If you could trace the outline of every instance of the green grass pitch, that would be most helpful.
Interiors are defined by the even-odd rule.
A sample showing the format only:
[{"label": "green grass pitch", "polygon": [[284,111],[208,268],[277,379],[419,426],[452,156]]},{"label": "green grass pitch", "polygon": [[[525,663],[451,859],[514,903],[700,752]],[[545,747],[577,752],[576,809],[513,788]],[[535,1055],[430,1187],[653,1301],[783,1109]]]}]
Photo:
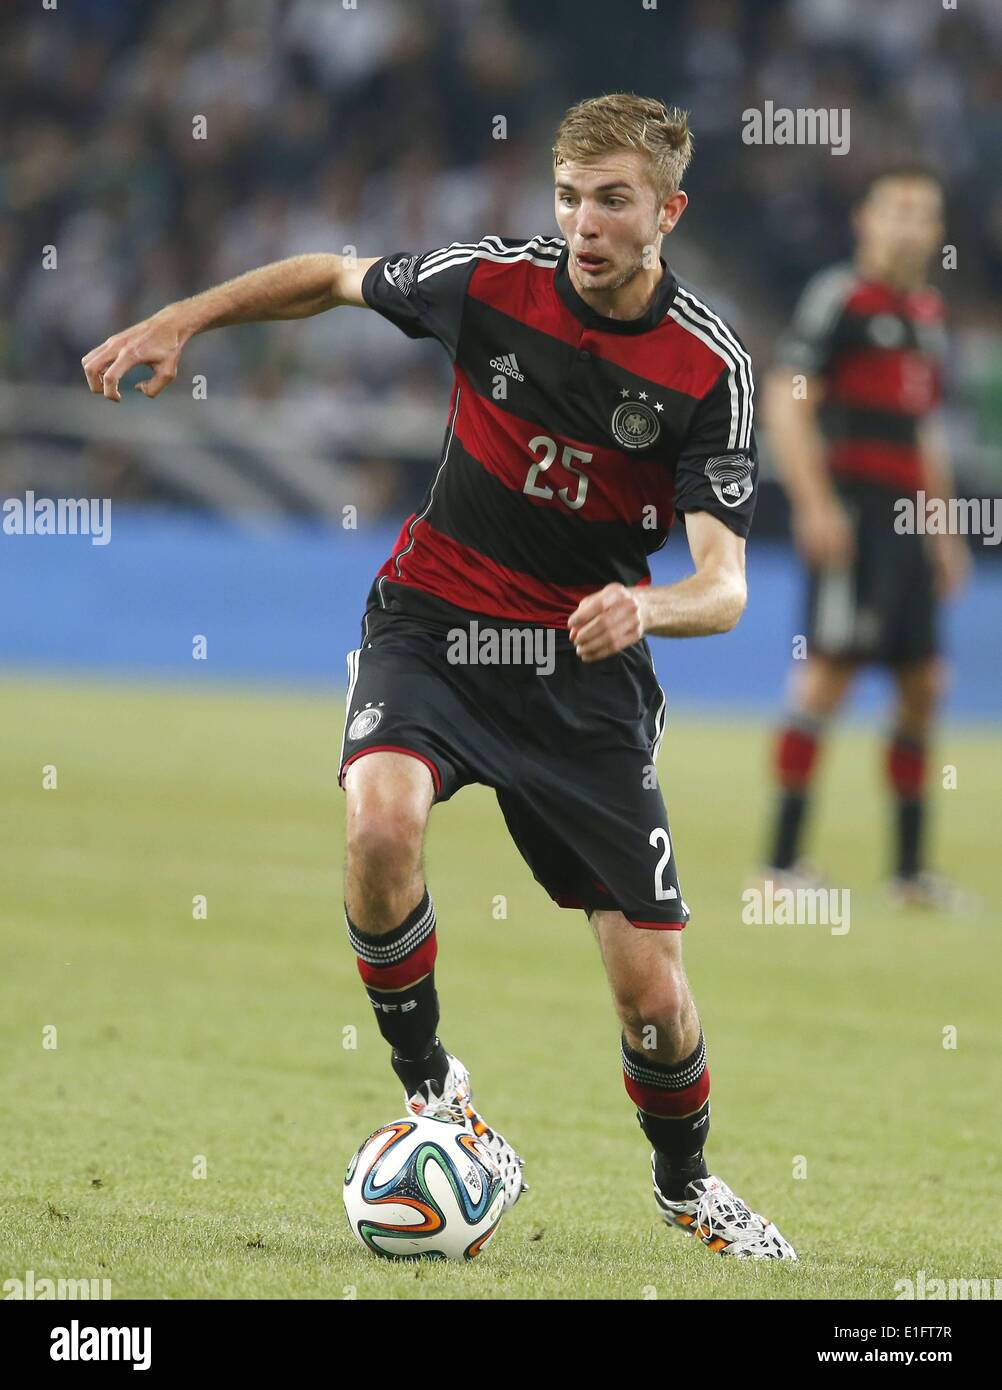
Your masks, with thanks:
[{"label": "green grass pitch", "polygon": [[[998,1276],[999,965],[998,810],[1002,739],[996,730],[945,730],[935,760],[957,766],[957,788],[932,792],[938,865],[980,895],[981,908],[961,919],[891,913],[880,893],[888,831],[876,733],[846,729],[828,750],[811,848],[834,880],[852,889],[852,929],[742,924],[740,892],[763,841],[769,728],[764,722],[671,717],[659,764],[692,923],[685,934],[687,964],[707,1038],[713,1102],[709,1165],[797,1245],[797,1266],[726,1262],[658,1222],[650,1191],[648,1149],[622,1084],[615,1014],[585,916],[552,907],[510,843],[491,791],[470,787],[433,813],[427,849],[428,881],[438,909],[441,1037],[472,1069],[477,1105],[522,1151],[532,1190],[504,1220],[488,1252],[468,1266],[381,1262],[351,1239],[339,1195],[345,1164],[359,1141],[404,1108],[345,938],[341,902],[343,796],[335,784],[342,708],[339,698],[6,679],[0,686],[2,1036],[0,1278],[110,1278],[113,1298],[894,1298],[897,1279]],[[44,767],[55,766],[58,788],[43,790]],[[207,897],[207,918],[192,917],[196,894]],[[505,895],[507,918],[492,915],[496,895]]]}]

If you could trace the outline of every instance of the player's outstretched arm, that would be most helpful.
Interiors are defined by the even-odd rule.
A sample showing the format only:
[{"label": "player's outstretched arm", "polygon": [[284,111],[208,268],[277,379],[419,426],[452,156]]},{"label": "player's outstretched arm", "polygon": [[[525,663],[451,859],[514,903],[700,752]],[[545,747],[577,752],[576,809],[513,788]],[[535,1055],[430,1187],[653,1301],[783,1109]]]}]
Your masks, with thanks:
[{"label": "player's outstretched arm", "polygon": [[644,635],[682,637],[712,635],[733,629],[746,605],[745,541],[710,513],[695,511],[686,513],[686,533],[695,568],[695,574],[672,585],[628,587],[616,582],[584,598],[568,619],[569,631],[579,657],[584,661],[601,660],[640,640]]},{"label": "player's outstretched arm", "polygon": [[164,307],[149,318],[107,339],[81,360],[90,390],[114,402],[120,401],[119,383],[123,375],[138,364],[151,367],[154,375],[135,387],[148,397],[156,397],[176,376],[181,353],[190,337],[210,329],[251,322],[305,318],[342,305],[365,307],[360,287],[366,270],[378,257],[361,260],[334,255],[314,254],[294,257],[256,269],[195,296]]}]

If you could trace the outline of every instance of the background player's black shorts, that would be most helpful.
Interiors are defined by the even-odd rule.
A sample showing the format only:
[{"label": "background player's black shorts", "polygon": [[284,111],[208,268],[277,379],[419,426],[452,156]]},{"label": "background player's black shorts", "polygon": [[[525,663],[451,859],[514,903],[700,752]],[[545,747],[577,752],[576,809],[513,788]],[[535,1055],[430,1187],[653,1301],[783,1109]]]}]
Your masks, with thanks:
[{"label": "background player's black shorts", "polygon": [[856,541],[856,561],[845,570],[809,571],[806,600],[808,651],[864,663],[903,666],[932,657],[938,653],[938,610],[927,537],[894,532],[898,494],[889,486],[838,479],[837,494],[853,522]]},{"label": "background player's black shorts", "polygon": [[[658,684],[646,640],[602,662],[582,663],[565,633],[553,633],[553,670],[537,674],[537,664],[453,664],[446,658],[450,646],[447,633],[400,614],[374,607],[365,614],[361,647],[347,656],[349,681],[339,778],[356,758],[375,749],[403,750],[420,758],[431,770],[437,803],[446,801],[462,786],[478,782],[494,788],[510,834],[537,881],[561,907],[619,910],[638,927],[682,927],[690,916],[679,889],[666,811],[653,766],[665,721],[665,698]],[[479,630],[519,626],[483,618]]]}]

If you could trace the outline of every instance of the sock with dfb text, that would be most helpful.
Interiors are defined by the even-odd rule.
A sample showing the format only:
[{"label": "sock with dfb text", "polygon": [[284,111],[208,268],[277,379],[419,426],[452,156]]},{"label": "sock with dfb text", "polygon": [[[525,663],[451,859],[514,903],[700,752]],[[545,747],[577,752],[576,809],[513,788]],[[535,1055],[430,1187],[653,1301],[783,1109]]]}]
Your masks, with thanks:
[{"label": "sock with dfb text", "polygon": [[706,1063],[704,1038],[701,1030],[698,1042],[692,1053],[677,1063],[665,1065],[632,1048],[621,1034],[621,1054],[626,1090],[638,1107],[637,1119],[656,1152],[655,1174],[660,1192],[671,1201],[687,1200],[685,1188],[690,1180],[709,1176],[702,1152],[709,1130],[709,1098],[710,1078]]},{"label": "sock with dfb text", "polygon": [[394,1050],[390,1059],[396,1073],[410,1095],[424,1080],[433,1079],[440,1086],[448,1071],[447,1054],[435,1034],[439,1019],[439,1004],[434,982],[434,967],[437,951],[435,907],[426,888],[420,901],[400,926],[384,934],[364,932],[351,921],[345,905],[345,918],[350,942],[356,954],[358,969],[374,1011],[381,1034]]},{"label": "sock with dfb text", "polygon": [[818,758],[822,721],[810,715],[793,715],[777,736],[774,753],[774,769],[781,793],[773,840],[768,862],[775,869],[788,870],[797,859],[808,803],[808,792]]},{"label": "sock with dfb text", "polygon": [[922,868],[922,837],[924,817],[923,791],[926,769],[926,748],[921,739],[895,731],[890,738],[886,753],[886,772],[895,800],[895,826],[896,874],[906,878],[915,876]]}]

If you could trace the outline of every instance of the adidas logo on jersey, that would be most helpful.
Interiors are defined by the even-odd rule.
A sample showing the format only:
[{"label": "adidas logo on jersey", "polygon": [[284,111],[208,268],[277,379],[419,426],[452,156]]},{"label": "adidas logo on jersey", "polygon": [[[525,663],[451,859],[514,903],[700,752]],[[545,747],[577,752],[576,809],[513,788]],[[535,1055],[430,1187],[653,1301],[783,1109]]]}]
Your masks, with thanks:
[{"label": "adidas logo on jersey", "polygon": [[491,367],[519,382],[525,382],[525,377],[521,372],[514,354],[508,354],[492,359],[490,363]]},{"label": "adidas logo on jersey", "polygon": [[708,460],[704,470],[719,501],[729,507],[736,507],[745,501],[753,491],[752,465],[747,455],[739,453],[712,457]]},{"label": "adidas logo on jersey", "polygon": [[409,256],[402,256],[392,262],[387,263],[386,271],[403,295],[409,296],[414,287],[417,264],[420,258],[417,254]]}]

